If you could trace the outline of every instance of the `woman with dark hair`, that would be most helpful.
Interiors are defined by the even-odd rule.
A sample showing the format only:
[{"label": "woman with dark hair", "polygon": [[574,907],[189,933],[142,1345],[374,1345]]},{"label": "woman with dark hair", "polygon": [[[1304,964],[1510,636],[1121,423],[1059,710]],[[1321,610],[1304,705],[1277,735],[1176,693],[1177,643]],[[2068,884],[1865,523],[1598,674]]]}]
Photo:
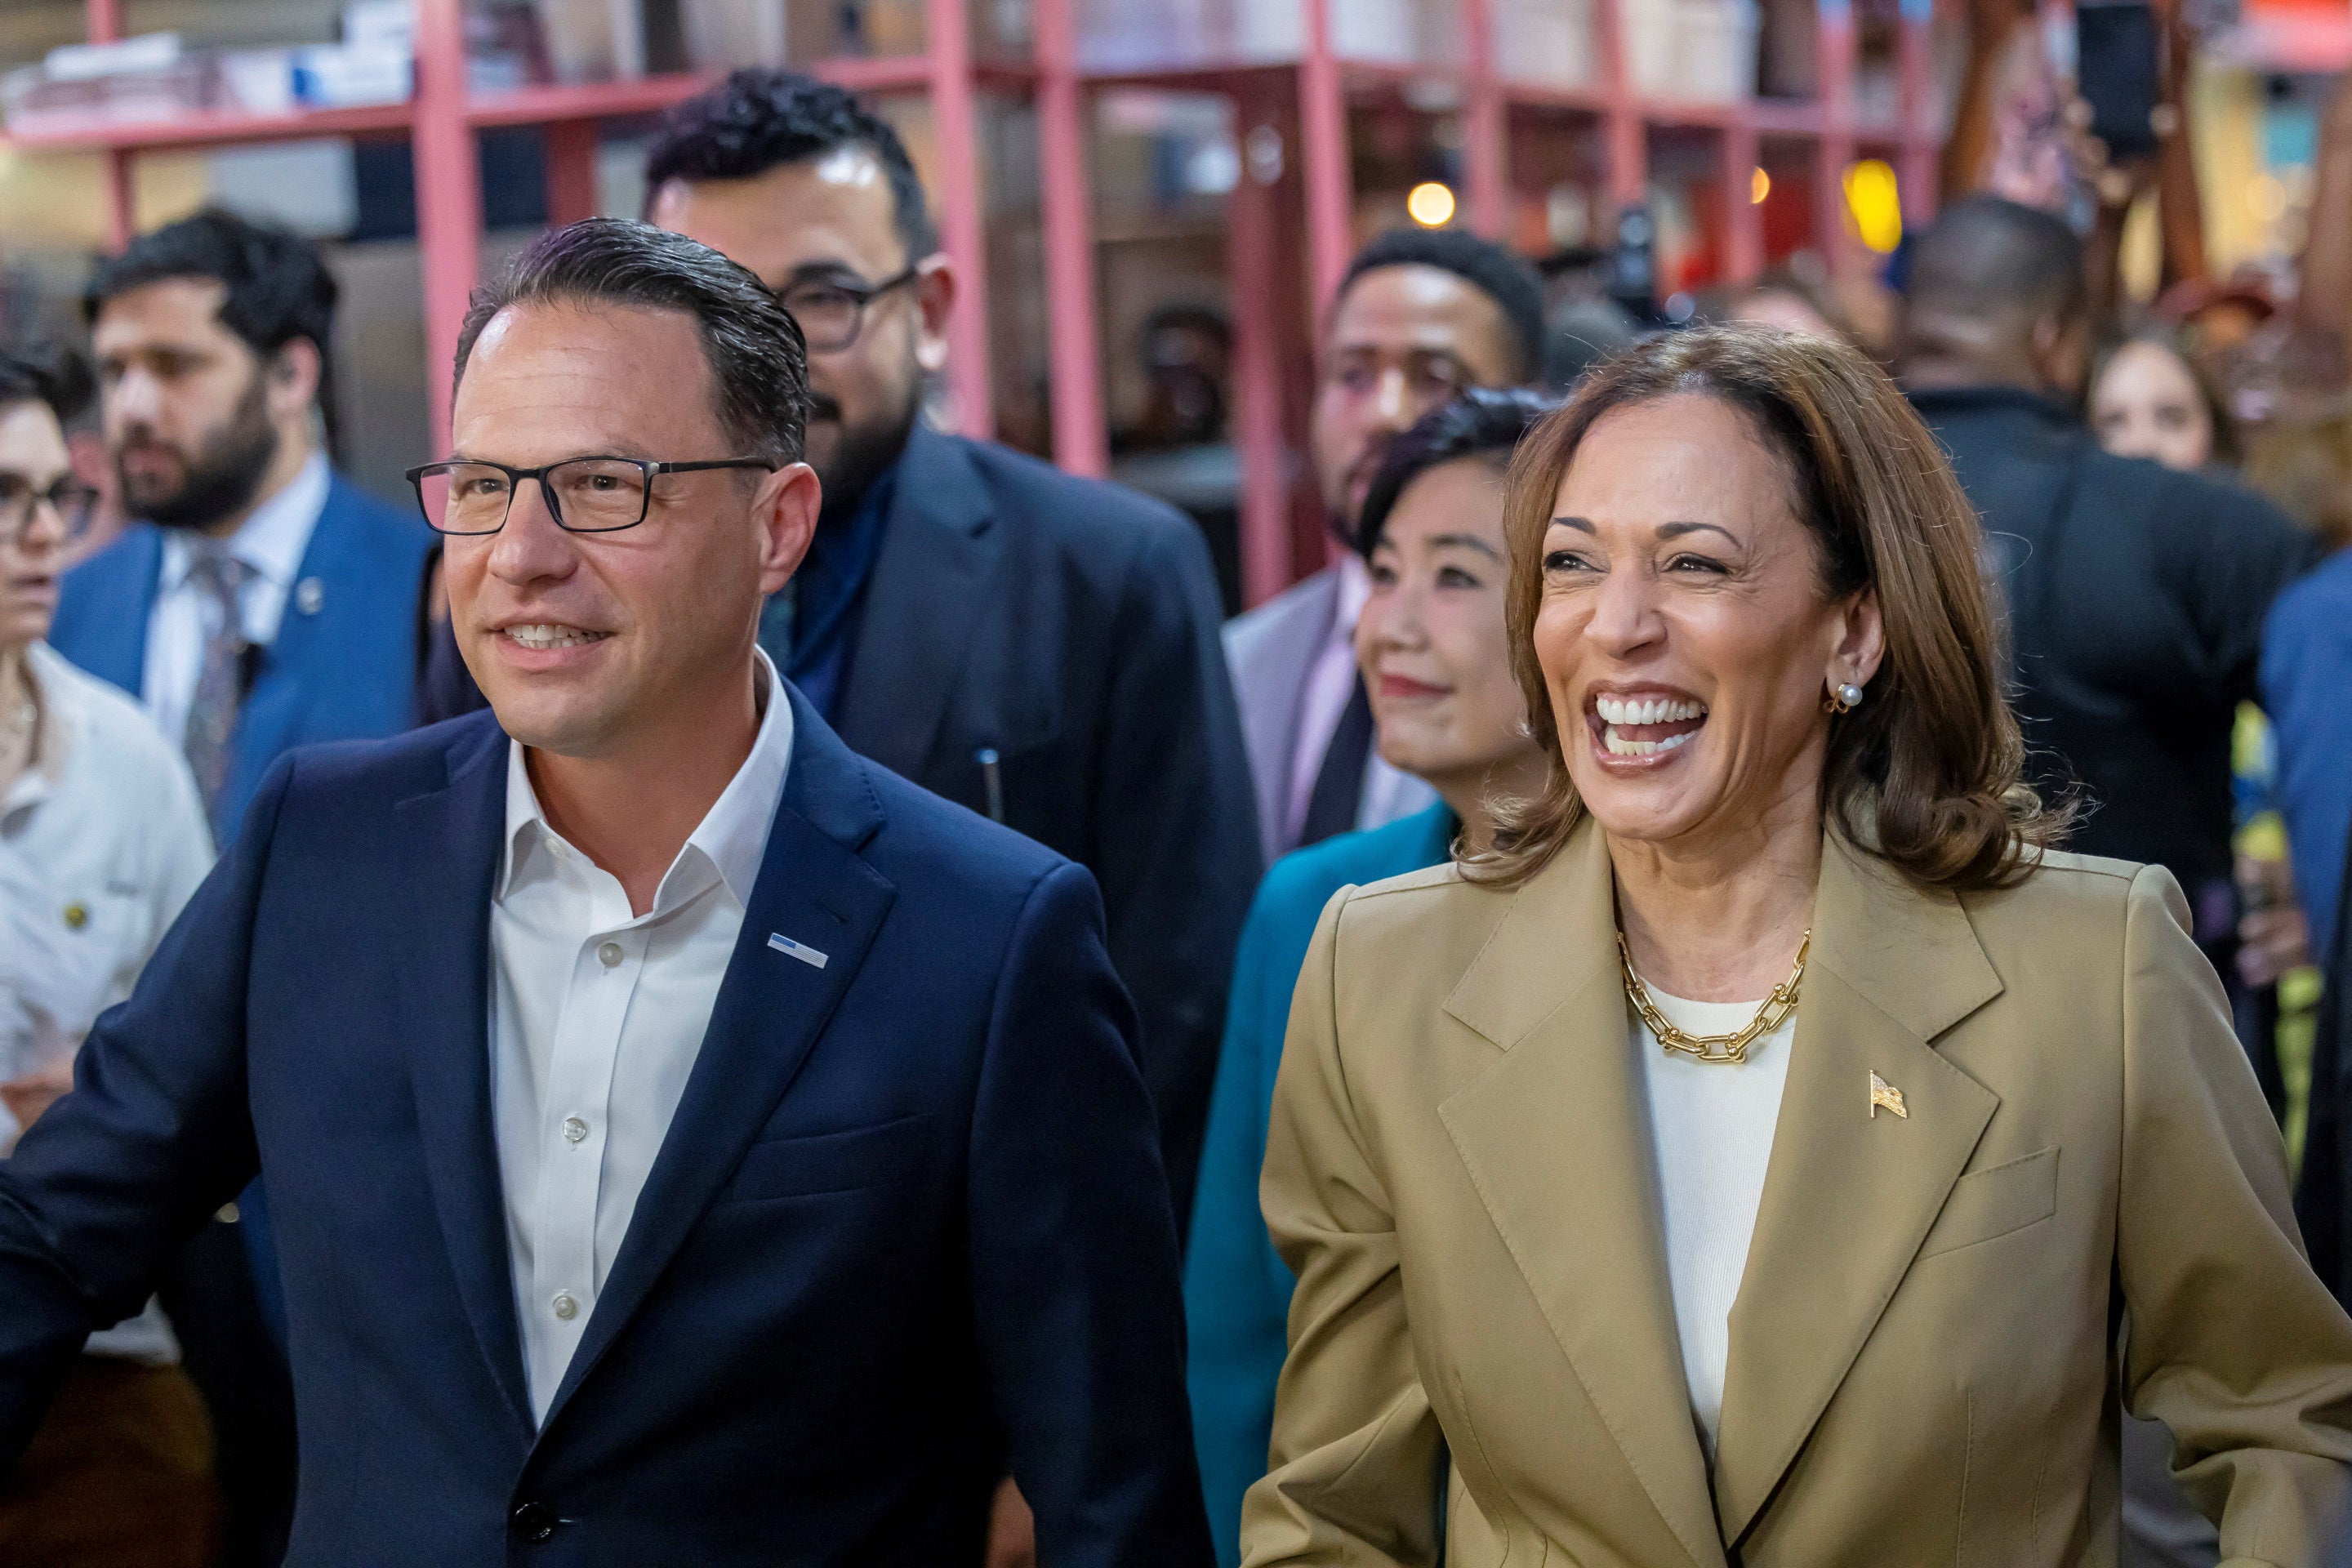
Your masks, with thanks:
[{"label": "woman with dark hair", "polygon": [[1511,653],[1548,775],[1531,799],[1499,812],[1492,847],[1332,899],[1300,975],[1270,1116],[1262,1205],[1297,1286],[1266,1475],[1244,1505],[1245,1562],[1605,1568],[2113,1564],[2117,1552],[2116,1401],[2168,1424],[2179,1475],[2236,1563],[2311,1563],[2352,1487],[2352,1326],[2301,1258],[2280,1142],[2168,872],[2051,849],[2065,818],[2020,783],[2024,747],[2004,699],[1974,516],[1932,438],[1886,377],[1848,347],[1817,337],[1731,328],[1655,338],[1604,366],[1515,456],[1505,504]]},{"label": "woman with dark hair", "polygon": [[[212,862],[213,845],[189,767],[132,700],[64,659],[46,643],[70,549],[90,522],[99,497],[75,476],[62,425],[87,397],[88,379],[68,354],[34,350],[0,355],[0,1156],[70,1088],[80,1042],[100,1013],[122,1001]],[[201,1568],[215,1560],[219,1527],[213,1431],[171,1325],[154,1303],[88,1339],[50,1409],[0,1488],[0,1561],[15,1568],[68,1568],[100,1563],[125,1568]]]},{"label": "woman with dark hair", "polygon": [[2214,465],[2235,465],[2241,455],[2233,422],[2214,384],[2168,330],[2151,328],[2133,332],[2105,348],[2091,374],[2088,414],[2103,448],[2118,456],[2147,458],[2179,471],[2201,471]]},{"label": "woman with dark hair", "polygon": [[1292,1279],[1270,1246],[1257,1200],[1267,1113],[1293,987],[1318,913],[1335,890],[1443,862],[1457,842],[1480,849],[1492,841],[1493,798],[1535,790],[1543,781],[1543,757],[1530,736],[1504,627],[1503,472],[1517,442],[1554,405],[1529,392],[1475,390],[1438,406],[1391,444],[1366,498],[1358,542],[1373,581],[1354,642],[1383,759],[1434,786],[1441,804],[1386,826],[1331,837],[1277,860],[1259,888],[1240,942],[1188,1247],[1185,1285],[1195,1438],[1221,1563],[1237,1562],[1240,1499],[1264,1471]]}]

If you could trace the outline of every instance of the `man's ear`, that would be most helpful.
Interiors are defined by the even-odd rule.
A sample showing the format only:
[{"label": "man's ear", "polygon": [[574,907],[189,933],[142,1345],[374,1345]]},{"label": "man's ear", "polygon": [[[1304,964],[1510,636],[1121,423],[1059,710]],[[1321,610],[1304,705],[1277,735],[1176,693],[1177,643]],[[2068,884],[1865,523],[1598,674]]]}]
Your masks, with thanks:
[{"label": "man's ear", "polygon": [[2066,316],[2053,313],[2038,317],[2032,329],[2031,350],[2034,369],[2043,388],[2070,400],[2080,399],[2085,388],[2091,358],[2091,329],[2087,314]]},{"label": "man's ear", "polygon": [[822,487],[814,469],[803,462],[790,464],[763,477],[752,500],[752,518],[760,531],[759,557],[762,596],[779,592],[802,564],[813,539],[822,501]]},{"label": "man's ear", "polygon": [[272,415],[279,418],[307,417],[320,393],[324,361],[318,345],[308,338],[297,338],[283,345],[263,367],[268,384],[268,403]]},{"label": "man's ear", "polygon": [[942,252],[922,259],[914,287],[918,315],[917,362],[927,374],[938,374],[948,363],[948,326],[958,297],[959,284],[951,260]]}]

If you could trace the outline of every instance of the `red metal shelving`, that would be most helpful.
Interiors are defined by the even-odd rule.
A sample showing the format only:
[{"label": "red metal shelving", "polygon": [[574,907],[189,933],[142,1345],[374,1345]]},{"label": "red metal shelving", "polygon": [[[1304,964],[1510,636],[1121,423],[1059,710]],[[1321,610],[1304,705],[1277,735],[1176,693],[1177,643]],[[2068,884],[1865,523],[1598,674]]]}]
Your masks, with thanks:
[{"label": "red metal shelving", "polygon": [[[1279,123],[1296,136],[1307,268],[1318,300],[1328,294],[1352,249],[1353,195],[1348,117],[1350,101],[1438,79],[1451,84],[1464,112],[1464,217],[1475,230],[1500,237],[1510,220],[1508,126],[1513,109],[1563,110],[1594,117],[1602,138],[1606,195],[1614,205],[1645,198],[1651,132],[1694,129],[1718,137],[1724,271],[1732,281],[1754,277],[1763,265],[1760,213],[1745,197],[1760,136],[1812,142],[1813,234],[1833,249],[1844,234],[1841,177],[1861,142],[1894,149],[1908,219],[1932,213],[1936,140],[1928,113],[1928,15],[1919,0],[1906,3],[1897,40],[1898,122],[1857,124],[1853,99],[1855,34],[1847,0],[1822,0],[1816,43],[1820,98],[1812,101],[1675,102],[1638,94],[1627,71],[1620,0],[1596,0],[1594,81],[1570,88],[1514,80],[1492,56],[1492,13],[1511,0],[1461,0],[1465,43],[1460,64],[1412,66],[1341,59],[1331,47],[1331,0],[1304,0],[1307,47],[1298,61],[1082,72],[1073,0],[1033,0],[1034,59],[975,57],[964,0],[926,0],[929,48],[922,55],[827,59],[809,68],[857,91],[929,96],[940,171],[977,171],[976,93],[1032,97],[1036,107],[1055,458],[1074,471],[1101,473],[1107,462],[1086,132],[1089,94],[1120,85],[1223,93],[1235,102],[1237,128]],[[446,364],[478,268],[481,232],[476,135],[485,127],[548,127],[551,213],[561,221],[593,209],[596,122],[662,110],[709,84],[710,77],[687,73],[600,84],[539,86],[479,97],[467,91],[462,0],[418,0],[415,94],[411,104],[275,115],[228,113],[13,139],[25,151],[90,150],[108,155],[110,244],[126,243],[132,226],[129,163],[138,153],[311,137],[409,134],[414,144],[428,354]],[[1305,346],[1283,342],[1276,299],[1302,277],[1295,238],[1278,232],[1275,195],[1245,173],[1227,211],[1227,274],[1236,331],[1234,430],[1244,458],[1243,555],[1245,598],[1255,603],[1315,562],[1295,558],[1282,385],[1285,360]],[[979,178],[945,176],[936,181],[941,237],[963,283],[951,327],[950,390],[960,425],[975,435],[991,430],[985,258]],[[85,0],[91,39],[120,37],[120,0]],[[434,374],[434,428],[446,431],[446,377]]]}]

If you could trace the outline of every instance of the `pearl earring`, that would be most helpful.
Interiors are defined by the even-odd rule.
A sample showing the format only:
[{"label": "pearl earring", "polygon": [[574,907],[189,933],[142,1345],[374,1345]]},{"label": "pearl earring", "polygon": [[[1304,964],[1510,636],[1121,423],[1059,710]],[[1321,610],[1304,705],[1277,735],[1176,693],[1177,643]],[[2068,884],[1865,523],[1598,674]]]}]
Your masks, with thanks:
[{"label": "pearl earring", "polygon": [[1834,715],[1850,711],[1861,704],[1865,695],[1863,687],[1851,683],[1844,683],[1834,688],[1832,694],[1823,700],[1824,710]]}]

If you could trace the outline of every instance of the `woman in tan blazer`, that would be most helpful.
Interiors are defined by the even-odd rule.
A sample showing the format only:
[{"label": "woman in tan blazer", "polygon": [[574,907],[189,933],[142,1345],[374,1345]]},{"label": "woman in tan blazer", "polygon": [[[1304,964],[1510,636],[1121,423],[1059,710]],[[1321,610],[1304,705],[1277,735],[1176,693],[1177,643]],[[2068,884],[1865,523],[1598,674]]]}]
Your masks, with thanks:
[{"label": "woman in tan blazer", "polygon": [[2118,1550],[2116,1403],[2170,1426],[2179,1478],[2239,1566],[2313,1564],[2351,1489],[2352,1326],[2307,1268],[2291,1216],[2283,1150],[2168,873],[2049,850],[2065,816],[2027,793],[1977,560],[1978,524],[1927,433],[1883,374],[1840,344],[1752,329],[1662,337],[1617,360],[1522,446],[1509,484],[1510,632],[1534,730],[1556,761],[1544,795],[1512,806],[1491,855],[1339,895],[1326,910],[1298,986],[1275,1100],[1261,1199],[1276,1244],[1298,1277],[1267,1475],[1244,1505],[1249,1565],[1433,1563],[1456,1568],[1892,1568],[2113,1564]]}]

